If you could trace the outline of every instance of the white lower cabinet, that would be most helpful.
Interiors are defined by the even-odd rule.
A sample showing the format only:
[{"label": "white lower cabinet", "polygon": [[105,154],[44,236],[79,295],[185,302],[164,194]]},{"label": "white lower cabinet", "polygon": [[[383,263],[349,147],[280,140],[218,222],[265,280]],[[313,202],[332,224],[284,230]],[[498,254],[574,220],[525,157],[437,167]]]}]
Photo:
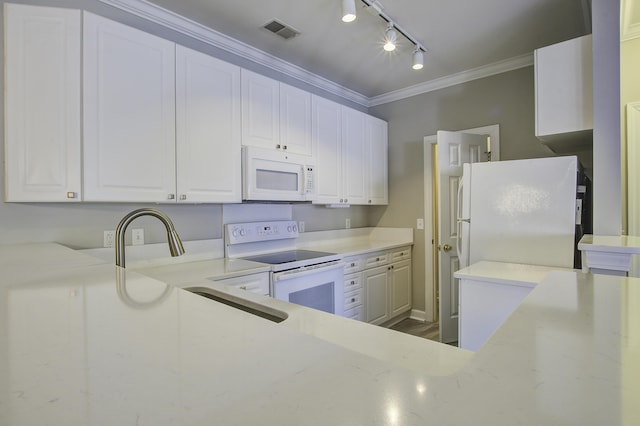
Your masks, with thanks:
[{"label": "white lower cabinet", "polygon": [[345,275],[344,280],[344,292],[345,296],[344,305],[344,316],[348,318],[355,319],[360,321],[364,321],[363,310],[363,302],[364,298],[363,289],[363,280],[362,271]]},{"label": "white lower cabinet", "polygon": [[512,313],[532,290],[534,286],[533,284],[522,284],[494,282],[480,279],[460,279],[459,320],[459,348],[477,351],[491,335]]},{"label": "white lower cabinet", "polygon": [[411,266],[411,248],[407,246],[402,248],[348,257],[344,259],[345,265],[345,306],[350,303],[359,308],[359,319],[372,324],[382,324],[410,310],[412,305],[411,295],[412,289]]},{"label": "white lower cabinet", "polygon": [[251,274],[230,278],[215,280],[216,282],[243,290],[268,296],[269,292],[270,281],[269,272]]}]

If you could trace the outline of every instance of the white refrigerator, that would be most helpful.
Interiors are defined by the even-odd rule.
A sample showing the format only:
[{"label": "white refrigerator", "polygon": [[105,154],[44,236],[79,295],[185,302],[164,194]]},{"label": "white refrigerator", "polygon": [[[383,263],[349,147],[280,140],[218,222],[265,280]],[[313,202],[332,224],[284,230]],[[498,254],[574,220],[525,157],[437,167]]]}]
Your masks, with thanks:
[{"label": "white refrigerator", "polygon": [[573,268],[575,246],[576,202],[578,162],[575,156],[464,164],[462,182],[459,192],[458,207],[458,253],[461,269],[482,260],[568,268]]}]

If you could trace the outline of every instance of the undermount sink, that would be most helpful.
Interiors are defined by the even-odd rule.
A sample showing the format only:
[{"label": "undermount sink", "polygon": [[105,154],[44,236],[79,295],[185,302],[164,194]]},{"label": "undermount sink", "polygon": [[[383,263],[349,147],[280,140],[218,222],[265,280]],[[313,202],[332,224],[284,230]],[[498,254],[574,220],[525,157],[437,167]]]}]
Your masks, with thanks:
[{"label": "undermount sink", "polygon": [[288,316],[285,312],[244,299],[235,296],[231,294],[205,287],[192,287],[184,289],[193,293],[251,314],[274,322],[279,323],[288,318]]}]

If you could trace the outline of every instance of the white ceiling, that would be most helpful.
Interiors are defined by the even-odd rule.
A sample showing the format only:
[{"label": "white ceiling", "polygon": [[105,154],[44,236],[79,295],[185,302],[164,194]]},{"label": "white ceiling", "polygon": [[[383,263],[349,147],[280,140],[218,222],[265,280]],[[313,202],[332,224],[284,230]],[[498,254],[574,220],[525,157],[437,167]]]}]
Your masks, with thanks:
[{"label": "white ceiling", "polygon": [[[358,12],[356,21],[348,24],[341,22],[341,0],[148,0],[152,3],[251,46],[355,92],[369,99],[510,59],[531,55],[534,49],[590,33],[590,0],[380,0],[385,13],[429,50],[424,56],[425,66],[420,72],[411,69],[412,44],[399,35],[400,47],[391,53],[382,51],[381,42],[386,24],[381,18],[366,11],[362,0],[355,0]],[[299,36],[286,40],[267,31],[261,27],[274,18],[300,31]]]}]

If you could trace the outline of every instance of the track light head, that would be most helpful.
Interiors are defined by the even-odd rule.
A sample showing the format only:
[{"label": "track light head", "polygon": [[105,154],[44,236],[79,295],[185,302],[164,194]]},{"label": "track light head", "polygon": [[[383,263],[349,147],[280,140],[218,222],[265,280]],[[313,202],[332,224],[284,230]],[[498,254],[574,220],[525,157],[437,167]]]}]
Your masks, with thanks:
[{"label": "track light head", "polygon": [[355,0],[342,0],[342,21],[347,23],[356,20],[356,11]]},{"label": "track light head", "polygon": [[413,52],[413,63],[412,67],[414,70],[418,70],[422,69],[424,64],[423,53],[420,47],[418,46],[417,45]]},{"label": "track light head", "polygon": [[396,49],[397,34],[392,23],[389,23],[386,30],[385,31],[385,43],[383,47],[385,51],[392,51]]}]

